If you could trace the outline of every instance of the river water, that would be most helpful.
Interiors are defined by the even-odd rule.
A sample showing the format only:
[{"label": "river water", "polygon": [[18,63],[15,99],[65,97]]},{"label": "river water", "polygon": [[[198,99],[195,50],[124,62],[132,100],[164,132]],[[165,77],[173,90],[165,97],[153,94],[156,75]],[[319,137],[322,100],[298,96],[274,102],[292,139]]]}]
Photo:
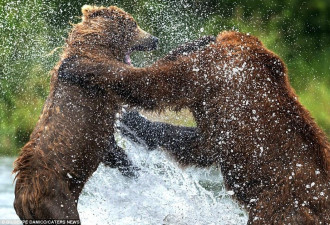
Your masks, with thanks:
[{"label": "river water", "polygon": [[[98,169],[88,181],[79,200],[78,209],[83,224],[136,225],[134,224],[149,225],[173,224],[177,225],[192,224],[208,225],[247,224],[247,215],[231,199],[224,188],[221,174],[216,168],[204,169],[188,168],[182,169],[161,150],[147,151],[144,147],[136,145],[120,137],[120,143],[127,151],[134,164],[140,168],[139,177],[135,179],[123,177],[117,169],[113,169],[100,165]],[[12,165],[14,158],[2,158],[0,160],[0,219],[18,219],[13,208],[14,190],[12,171]]]}]

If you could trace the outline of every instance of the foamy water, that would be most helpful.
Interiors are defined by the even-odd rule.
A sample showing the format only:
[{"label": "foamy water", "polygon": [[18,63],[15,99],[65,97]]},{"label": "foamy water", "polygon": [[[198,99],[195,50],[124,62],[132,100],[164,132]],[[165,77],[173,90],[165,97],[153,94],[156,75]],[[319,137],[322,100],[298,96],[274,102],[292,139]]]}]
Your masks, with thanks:
[{"label": "foamy water", "polygon": [[141,169],[139,172],[140,176],[136,179],[127,178],[122,176],[118,170],[105,167],[101,165],[86,185],[79,201],[78,208],[83,224],[118,224],[122,225],[141,224],[204,224],[246,224],[247,220],[246,214],[231,200],[229,195],[224,190],[222,178],[219,171],[214,168],[208,169],[204,169],[188,168],[183,170],[164,153],[161,150],[149,151],[126,140],[121,139],[121,144],[127,151],[127,153],[137,167]]},{"label": "foamy water", "polygon": [[[116,169],[112,169],[101,165],[87,183],[79,200],[78,209],[83,224],[134,225],[132,224],[151,225],[169,224],[182,225],[187,224],[208,225],[247,224],[247,215],[231,200],[229,195],[225,192],[221,175],[215,168],[205,169],[188,168],[183,170],[161,150],[149,151],[142,147],[121,138],[120,144],[126,149],[129,156],[136,166],[140,167],[139,177],[135,179],[126,178]],[[14,198],[11,171],[14,158],[2,158],[0,165],[0,219],[18,219],[12,205]]]}]

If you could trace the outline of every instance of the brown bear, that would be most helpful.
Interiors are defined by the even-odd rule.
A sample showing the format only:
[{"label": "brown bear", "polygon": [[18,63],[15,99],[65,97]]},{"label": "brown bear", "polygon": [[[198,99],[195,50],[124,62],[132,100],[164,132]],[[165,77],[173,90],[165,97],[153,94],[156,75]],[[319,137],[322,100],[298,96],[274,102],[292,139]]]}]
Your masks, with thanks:
[{"label": "brown bear", "polygon": [[[81,9],[83,14],[82,22],[74,26],[67,40],[67,45],[57,65],[52,72],[50,92],[43,109],[42,113],[29,141],[22,149],[18,158],[15,162],[16,183],[14,207],[18,215],[22,220],[33,219],[79,219],[77,204],[80,193],[85,183],[101,162],[109,166],[118,168],[125,176],[136,176],[135,169],[123,150],[116,145],[114,138],[114,127],[115,115],[121,108],[121,100],[109,89],[107,79],[116,76],[117,72],[135,70],[131,64],[130,55],[133,51],[143,51],[155,49],[158,42],[157,38],[142,30],[128,13],[114,6],[107,7],[85,6]],[[189,43],[180,47],[167,56],[163,61],[171,64],[177,56],[186,52],[195,51],[212,41],[214,37],[204,37],[195,42]],[[94,83],[102,78],[104,83]]]},{"label": "brown bear", "polygon": [[67,40],[67,44],[59,62],[52,72],[50,92],[43,109],[42,113],[29,141],[22,149],[18,158],[14,164],[16,176],[15,199],[14,206],[17,214],[22,220],[33,219],[79,219],[77,208],[77,202],[81,191],[85,183],[101,162],[109,166],[118,168],[126,176],[135,176],[134,168],[123,150],[117,146],[113,137],[115,116],[120,108],[119,98],[111,92],[107,92],[101,87],[87,83],[80,83],[80,85],[73,85],[69,82],[64,82],[59,78],[66,75],[62,73],[68,65],[75,62],[94,66],[83,71],[87,77],[92,74],[99,64],[107,64],[107,70],[120,67],[124,64],[130,64],[129,53],[135,50],[151,50],[155,48],[158,40],[140,28],[131,16],[117,7],[112,6],[108,8],[100,7],[85,6],[81,9],[83,14],[82,22],[74,26]]},{"label": "brown bear", "polygon": [[[183,165],[193,165],[201,167],[215,165],[221,168],[227,188],[249,213],[248,224],[330,224],[330,147],[325,134],[317,126],[306,109],[302,106],[289,83],[286,66],[278,56],[264,47],[260,40],[250,35],[237,32],[224,32],[219,34],[215,43],[198,52],[178,57],[170,68],[161,61],[147,69],[126,70],[117,74],[116,79],[109,82],[111,88],[128,103],[133,106],[141,106],[146,109],[156,109],[189,107],[197,123],[197,130],[168,125],[160,123],[153,124],[140,118],[136,115],[123,121],[125,125],[152,146],[160,145],[165,147],[177,161]],[[136,118],[141,122],[133,122]]]}]

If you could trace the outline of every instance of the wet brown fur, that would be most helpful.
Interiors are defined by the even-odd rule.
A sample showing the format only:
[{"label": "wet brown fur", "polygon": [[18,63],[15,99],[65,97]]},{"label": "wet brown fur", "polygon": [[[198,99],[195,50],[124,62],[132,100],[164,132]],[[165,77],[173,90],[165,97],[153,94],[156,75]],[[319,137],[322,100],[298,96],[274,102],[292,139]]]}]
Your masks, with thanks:
[{"label": "wet brown fur", "polygon": [[192,165],[203,167],[214,165],[221,167],[227,189],[234,191],[234,196],[249,212],[249,224],[330,224],[330,147],[325,134],[315,123],[308,112],[299,102],[297,97],[289,83],[286,66],[278,56],[264,47],[256,37],[238,32],[223,32],[218,35],[216,43],[212,44],[201,51],[177,58],[172,64],[162,60],[147,68],[121,71],[113,83],[113,89],[131,105],[153,110],[159,109],[188,107],[193,114],[201,137],[191,150],[183,152],[167,149],[179,163],[185,166]]},{"label": "wet brown fur", "polygon": [[[147,109],[159,109],[188,107],[193,114],[201,137],[195,148],[188,152],[170,152],[183,165],[195,165],[204,167],[216,164],[221,167],[227,188],[234,191],[234,197],[249,210],[249,224],[330,224],[329,175],[329,145],[324,134],[316,125],[307,111],[302,107],[288,81],[286,67],[280,58],[265,48],[257,38],[237,32],[224,32],[219,34],[216,42],[196,53],[191,53],[186,56],[179,56],[173,61],[166,58],[146,68],[136,68],[122,63],[122,56],[113,61],[116,50],[106,48],[94,49],[95,42],[86,48],[80,45],[82,41],[73,42],[87,54],[82,57],[72,57],[81,54],[76,51],[65,53],[69,60],[60,65],[61,72],[57,77],[53,75],[52,82],[59,85],[59,79],[64,83],[76,84],[62,87],[70,93],[73,88],[86,94],[82,99],[76,99],[72,95],[68,102],[88,101],[88,95],[94,96],[100,92],[104,94],[107,101],[115,102],[115,97],[110,94],[113,90],[132,106],[141,106]],[[53,102],[47,101],[44,111],[52,115],[40,119],[42,126],[38,125],[30,141],[22,155],[27,155],[32,157],[20,157],[22,162],[34,157],[42,157],[45,152],[38,149],[43,132],[37,130],[46,130],[45,122],[51,119],[57,111]],[[109,113],[116,110],[110,108],[107,112],[109,121],[105,123],[110,126],[95,126],[95,139],[112,133],[113,117]],[[106,103],[100,98],[98,103],[95,98],[87,104],[94,114],[104,119],[104,114],[94,112]],[[37,169],[46,163],[42,168],[49,168],[48,160],[40,159],[28,164],[30,169],[34,163]],[[83,161],[85,170],[92,171],[96,168],[89,168],[89,164]],[[30,177],[23,184],[29,183],[32,179],[28,171],[23,177]],[[21,196],[30,195],[24,187]],[[85,117],[78,114],[74,118],[78,120]],[[51,171],[57,173],[56,166],[51,166]],[[101,39],[106,47],[108,39]],[[61,127],[56,127],[55,131],[62,131]],[[96,40],[103,35],[94,35]],[[54,100],[56,87],[52,91]],[[62,117],[64,124],[69,121]],[[126,51],[119,51],[119,56]],[[130,38],[126,43],[132,43]],[[29,154],[30,149],[35,153]],[[50,141],[42,143],[54,143]],[[19,183],[19,171],[17,182]]]},{"label": "wet brown fur", "polygon": [[106,70],[110,70],[108,66],[119,67],[123,64],[124,55],[131,46],[143,40],[147,34],[141,30],[131,16],[117,7],[98,7],[86,6],[82,8],[83,15],[82,22],[73,26],[60,60],[51,73],[50,93],[47,99],[38,122],[28,142],[22,149],[14,165],[14,171],[16,175],[15,200],[14,205],[16,212],[21,219],[79,219],[77,208],[77,202],[81,191],[87,180],[97,168],[101,161],[112,167],[131,166],[123,150],[115,145],[113,136],[115,115],[121,107],[117,97],[111,92],[105,92],[101,86],[84,84],[77,85],[61,80],[61,76],[68,76],[65,69],[76,62],[84,63],[86,70],[80,72],[87,76],[98,70],[94,65],[107,64]]}]

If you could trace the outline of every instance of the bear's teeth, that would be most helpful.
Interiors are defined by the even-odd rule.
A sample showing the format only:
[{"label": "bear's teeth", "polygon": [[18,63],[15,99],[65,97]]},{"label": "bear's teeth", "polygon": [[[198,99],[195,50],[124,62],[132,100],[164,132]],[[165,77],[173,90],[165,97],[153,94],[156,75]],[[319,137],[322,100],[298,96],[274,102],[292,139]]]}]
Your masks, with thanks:
[{"label": "bear's teeth", "polygon": [[125,54],[124,62],[129,65],[133,65],[131,63],[131,59],[129,54],[127,54],[126,56]]}]

